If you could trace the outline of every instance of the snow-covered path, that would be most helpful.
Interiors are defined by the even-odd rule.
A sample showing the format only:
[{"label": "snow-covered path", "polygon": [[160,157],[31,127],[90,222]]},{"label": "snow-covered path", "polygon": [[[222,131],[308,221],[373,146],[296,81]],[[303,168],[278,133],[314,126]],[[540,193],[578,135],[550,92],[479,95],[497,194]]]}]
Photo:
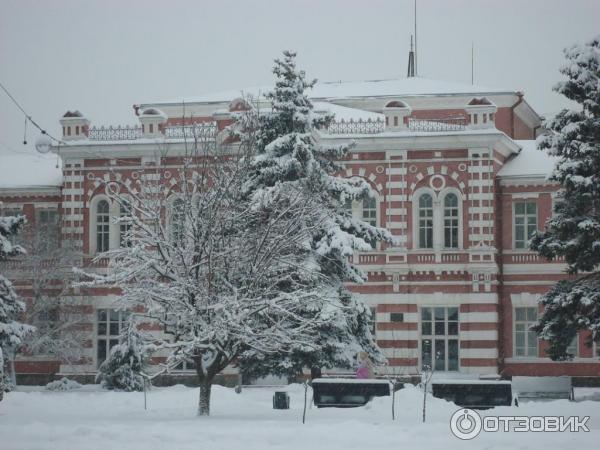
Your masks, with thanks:
[{"label": "snow-covered path", "polygon": [[497,408],[485,413],[497,415],[590,415],[590,433],[482,433],[472,441],[462,441],[450,434],[449,418],[458,408],[453,404],[430,398],[428,402],[428,424],[420,423],[422,394],[416,388],[410,387],[398,392],[396,398],[396,421],[391,421],[391,398],[378,398],[367,408],[308,410],[306,425],[302,424],[303,387],[299,385],[288,387],[291,397],[291,410],[283,411],[272,410],[272,388],[247,389],[241,394],[218,386],[213,389],[212,415],[208,419],[194,416],[199,390],[180,386],[154,389],[148,396],[148,411],[143,410],[143,394],[108,392],[89,386],[77,391],[63,392],[26,391],[9,393],[0,404],[0,450],[43,449],[79,450],[96,449],[108,450],[193,449],[217,450],[222,449],[266,450],[275,448],[295,450],[340,449],[390,449],[415,448],[438,449],[537,449],[594,448],[600,440],[600,401],[567,402],[562,401],[527,403],[518,408]]}]

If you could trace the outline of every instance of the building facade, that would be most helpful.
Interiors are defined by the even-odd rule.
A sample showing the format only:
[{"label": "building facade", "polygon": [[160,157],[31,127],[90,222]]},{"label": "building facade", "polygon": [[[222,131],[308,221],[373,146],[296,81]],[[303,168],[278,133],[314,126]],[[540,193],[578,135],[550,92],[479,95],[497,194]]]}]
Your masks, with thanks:
[{"label": "building facade", "polygon": [[[336,121],[327,128],[314,131],[314,139],[323,144],[353,144],[342,176],[364,177],[376,191],[377,198],[348,205],[354,216],[386,228],[397,237],[397,245],[376,244],[370,252],[357,253],[353,259],[368,275],[368,282],[349,288],[372,308],[374,334],[389,363],[381,372],[408,375],[418,374],[423,364],[433,364],[436,371],[469,375],[570,375],[576,377],[600,377],[599,349],[587,346],[588,333],[581,333],[571,345],[576,358],[567,362],[552,362],[545,353],[545,343],[528,329],[541,312],[537,301],[556,281],[566,278],[564,261],[546,261],[528,249],[528,238],[549,219],[558,186],[545,179],[554,166],[551,158],[536,149],[534,140],[540,131],[541,119],[519,92],[413,78],[390,80],[317,84],[311,93],[316,113],[334,113]],[[104,192],[106,181],[119,180],[134,190],[153,168],[166,180],[177,170],[189,139],[200,131],[213,135],[219,145],[228,142],[228,128],[250,97],[260,105],[268,88],[253,88],[246,91],[224,92],[181,101],[148,103],[133,106],[139,125],[128,127],[96,128],[79,112],[69,112],[61,118],[64,142],[51,156],[5,157],[2,169],[12,173],[0,186],[1,214],[24,213],[32,226],[59,234],[61,241],[75,242],[81,252],[80,265],[90,267],[93,255],[120,245],[120,226],[111,220],[121,213]],[[126,314],[112,309],[119,293],[103,288],[70,291],[85,319],[79,326],[86,335],[84,356],[76,363],[65,364],[40,355],[21,356],[16,366],[21,374],[93,375],[117,338]],[[6,268],[24,298],[31,296],[30,283],[17,261],[10,261]],[[150,333],[162,332],[148,324]]]}]

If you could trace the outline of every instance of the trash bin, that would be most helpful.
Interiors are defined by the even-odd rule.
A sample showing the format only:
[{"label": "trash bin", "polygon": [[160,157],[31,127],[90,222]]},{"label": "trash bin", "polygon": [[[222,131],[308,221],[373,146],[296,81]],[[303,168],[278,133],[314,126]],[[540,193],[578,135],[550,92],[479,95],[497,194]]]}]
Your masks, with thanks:
[{"label": "trash bin", "polygon": [[273,409],[289,409],[290,401],[289,396],[287,392],[286,392],[279,391],[274,393],[273,400]]}]

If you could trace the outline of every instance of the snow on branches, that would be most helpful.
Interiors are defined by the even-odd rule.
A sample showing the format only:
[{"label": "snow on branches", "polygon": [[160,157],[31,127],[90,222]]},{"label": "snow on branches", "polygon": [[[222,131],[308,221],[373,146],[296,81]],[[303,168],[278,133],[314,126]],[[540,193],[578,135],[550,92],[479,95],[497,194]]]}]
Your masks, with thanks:
[{"label": "snow on branches", "polygon": [[[362,283],[366,278],[365,274],[351,262],[350,257],[357,251],[370,251],[377,241],[392,242],[393,238],[388,231],[353,218],[346,208],[347,203],[375,195],[369,183],[361,177],[341,178],[342,161],[349,155],[350,146],[326,147],[316,142],[313,134],[314,130],[327,125],[334,117],[316,115],[305,91],[313,87],[315,81],[307,81],[305,73],[296,69],[294,52],[285,51],[282,59],[276,59],[273,71],[276,76],[275,89],[265,97],[271,101],[271,110],[264,112],[252,109],[246,113],[243,122],[248,127],[248,135],[240,133],[243,145],[256,149],[256,155],[251,159],[249,176],[243,187],[245,195],[253,203],[267,204],[271,208],[283,208],[290,192],[302,197],[304,203],[317,205],[311,215],[303,218],[303,231],[310,236],[305,244],[307,251],[301,257],[317,270],[320,276],[311,282],[316,290],[325,288],[330,298],[326,307],[320,307],[319,316],[325,318],[324,325],[319,327],[313,347],[294,346],[294,350],[285,354],[258,354],[252,351],[245,351],[239,365],[249,377],[269,374],[296,375],[304,366],[351,367],[357,352],[368,351],[377,363],[385,360],[374,342],[368,327],[369,311],[358,299],[352,297],[343,285],[347,282]],[[307,318],[315,313],[306,303],[300,314]],[[280,287],[293,295],[293,290],[284,285]]]},{"label": "snow on branches", "polygon": [[567,358],[566,349],[579,330],[591,329],[595,342],[600,342],[598,330],[600,323],[597,274],[600,263],[600,35],[582,45],[576,45],[565,50],[566,63],[560,70],[568,79],[557,84],[554,90],[580,105],[579,110],[564,110],[546,123],[547,132],[538,139],[539,148],[559,157],[550,179],[561,184],[554,210],[554,216],[547,221],[545,231],[537,233],[532,240],[531,248],[549,259],[565,257],[570,274],[594,272],[576,281],[563,281],[542,298],[545,311],[536,328],[541,337],[550,341],[550,354],[553,359]]},{"label": "snow on branches", "polygon": [[[3,353],[4,365],[14,362],[14,358],[17,350],[22,343],[24,338],[34,331],[34,327],[21,323],[18,320],[25,310],[25,303],[18,296],[11,282],[0,273],[0,345]],[[14,238],[21,230],[27,221],[24,216],[8,217],[0,217],[0,262],[4,261],[8,258],[24,254],[25,250],[19,245],[14,243]],[[12,382],[15,383],[15,378],[14,370],[11,370]]]}]

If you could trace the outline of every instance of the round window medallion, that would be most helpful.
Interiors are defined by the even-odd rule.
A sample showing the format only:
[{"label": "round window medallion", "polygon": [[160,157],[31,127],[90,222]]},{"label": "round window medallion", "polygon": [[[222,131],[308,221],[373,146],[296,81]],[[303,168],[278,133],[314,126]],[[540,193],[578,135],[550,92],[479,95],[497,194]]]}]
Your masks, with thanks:
[{"label": "round window medallion", "polygon": [[466,171],[467,167],[465,163],[460,163],[458,166],[458,170],[462,172]]},{"label": "round window medallion", "polygon": [[139,173],[137,172],[132,172],[131,174],[131,178],[135,180],[137,180],[139,177]]},{"label": "round window medallion", "polygon": [[164,178],[167,179],[171,178],[171,175],[172,177],[170,170],[169,172],[168,170],[164,172]]},{"label": "round window medallion", "polygon": [[378,165],[380,166],[376,166],[376,173],[381,174],[384,172],[384,166]]},{"label": "round window medallion", "polygon": [[435,175],[430,178],[429,183],[430,187],[436,191],[438,191],[444,188],[446,184],[446,181],[444,177],[440,175]]},{"label": "round window medallion", "polygon": [[95,178],[95,176],[93,172],[89,172],[87,175],[87,179],[90,180],[94,180]]},{"label": "round window medallion", "polygon": [[411,173],[415,173],[417,171],[417,167],[416,165],[413,165],[409,166],[409,172]]},{"label": "round window medallion", "polygon": [[105,191],[107,195],[115,195],[119,194],[120,190],[120,187],[118,183],[115,182],[111,182],[106,185]]}]

